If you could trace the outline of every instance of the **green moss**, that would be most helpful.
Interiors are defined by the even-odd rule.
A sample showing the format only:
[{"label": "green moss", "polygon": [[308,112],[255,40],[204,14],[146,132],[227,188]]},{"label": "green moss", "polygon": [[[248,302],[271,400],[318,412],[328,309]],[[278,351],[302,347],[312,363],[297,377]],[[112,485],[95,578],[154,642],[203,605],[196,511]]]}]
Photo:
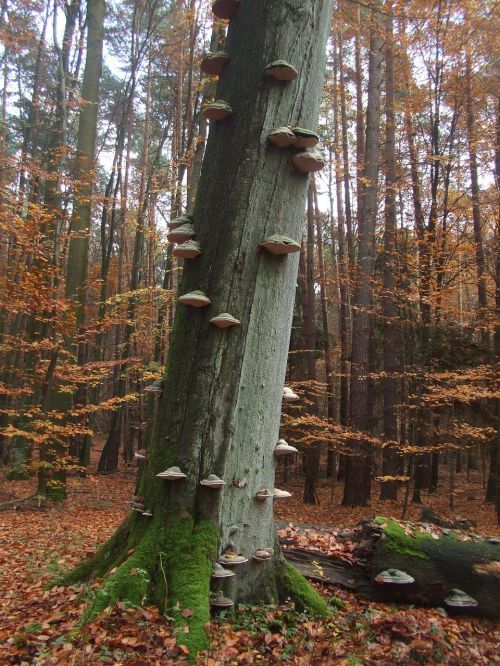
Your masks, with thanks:
[{"label": "green moss", "polygon": [[82,624],[90,621],[106,608],[112,605],[118,600],[127,601],[135,606],[141,606],[149,596],[154,573],[156,572],[160,549],[164,543],[165,529],[157,525],[151,525],[135,551],[107,578],[103,587],[97,592],[93,601],[83,615]]},{"label": "green moss", "polygon": [[293,600],[300,610],[308,610],[315,616],[324,618],[330,616],[331,612],[326,601],[321,596],[291,564],[286,563],[282,575],[282,592]]},{"label": "green moss", "polygon": [[[188,647],[192,656],[209,646],[209,640],[205,627],[210,618],[210,581],[213,563],[216,558],[219,535],[218,529],[210,522],[203,520],[195,525],[191,519],[186,519],[168,530],[166,541],[167,545],[165,556],[168,586],[168,603],[169,613],[177,622],[177,640]],[[184,617],[183,611],[191,611],[190,617]]]},{"label": "green moss", "polygon": [[385,546],[389,549],[395,551],[400,554],[422,559],[430,559],[426,553],[419,549],[423,542],[428,542],[433,538],[427,534],[417,533],[413,536],[407,535],[401,525],[393,519],[378,516],[373,520],[381,526],[386,537]]}]

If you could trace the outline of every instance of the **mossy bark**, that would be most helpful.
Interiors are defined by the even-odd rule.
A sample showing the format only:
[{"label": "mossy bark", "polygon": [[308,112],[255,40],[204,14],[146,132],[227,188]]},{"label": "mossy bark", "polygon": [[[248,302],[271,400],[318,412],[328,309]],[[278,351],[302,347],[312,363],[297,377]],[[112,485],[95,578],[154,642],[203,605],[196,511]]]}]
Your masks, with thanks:
[{"label": "mossy bark", "polygon": [[[298,255],[276,257],[257,248],[267,236],[278,233],[301,240],[308,176],[295,170],[291,162],[293,149],[282,150],[268,144],[267,135],[276,127],[288,125],[316,129],[332,4],[332,0],[242,0],[229,26],[225,48],[230,58],[219,80],[216,97],[230,103],[234,115],[211,127],[193,214],[197,242],[201,244],[202,256],[185,264],[179,293],[202,289],[212,301],[209,307],[197,309],[179,304],[176,312],[162,394],[160,399],[148,459],[137,489],[154,518],[132,514],[94,560],[69,577],[68,581],[112,569],[92,612],[120,597],[137,602],[148,596],[178,620],[179,636],[193,654],[208,644],[204,626],[209,618],[209,595],[212,564],[231,541],[250,561],[219,587],[236,602],[275,602],[290,597],[319,615],[328,612],[325,602],[284,560],[278,548],[268,562],[252,560],[255,549],[272,547],[275,542],[272,500],[258,502],[254,496],[261,487],[274,488],[274,449],[279,436],[280,414],[298,266]],[[300,71],[296,81],[277,82],[263,73],[267,64],[279,58],[289,61]],[[209,323],[210,318],[227,311],[240,320],[242,325],[222,331]],[[156,473],[177,464],[187,476],[187,480],[170,482],[156,478]],[[199,485],[201,480],[212,472],[227,481],[219,492]],[[193,613],[187,619],[181,614],[187,608]]]}]

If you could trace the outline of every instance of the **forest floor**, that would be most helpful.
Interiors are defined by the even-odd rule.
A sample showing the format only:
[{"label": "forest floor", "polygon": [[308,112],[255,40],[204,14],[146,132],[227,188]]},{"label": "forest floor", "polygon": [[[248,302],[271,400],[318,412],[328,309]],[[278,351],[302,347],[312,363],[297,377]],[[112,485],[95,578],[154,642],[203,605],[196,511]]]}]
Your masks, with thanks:
[{"label": "forest floor", "polygon": [[[100,664],[136,666],[155,664],[166,666],[187,661],[185,650],[176,644],[170,623],[155,608],[131,609],[119,604],[105,612],[99,619],[78,630],[79,619],[98,582],[91,585],[47,588],[47,584],[95,551],[98,545],[108,538],[128,511],[125,502],[134,491],[135,469],[131,466],[114,475],[89,474],[86,478],[72,477],[69,481],[69,498],[62,505],[39,508],[33,502],[0,512],[0,664],[43,665],[55,664],[73,666]],[[369,602],[361,596],[332,586],[321,586],[320,592],[333,601],[334,613],[329,621],[314,620],[287,607],[242,607],[235,613],[212,620],[208,629],[212,639],[212,650],[195,661],[198,666],[288,664],[296,666],[449,664],[453,665],[500,664],[500,623],[472,618],[451,618],[441,609],[426,609]],[[373,500],[372,507],[352,510],[340,506],[342,486],[336,483],[332,500],[330,483],[325,479],[319,490],[320,505],[308,506],[301,503],[301,477],[290,475],[287,483],[278,484],[295,492],[291,501],[276,502],[276,518],[295,524],[329,525],[338,528],[352,525],[376,513],[400,518],[402,504]],[[500,532],[495,523],[493,509],[482,502],[483,490],[479,476],[468,481],[461,473],[456,477],[455,514],[476,520],[478,534],[492,535]],[[0,504],[33,494],[34,482],[7,482],[0,471]],[[442,515],[449,516],[448,497],[424,497],[424,502]],[[408,520],[419,520],[421,506],[410,506]],[[321,541],[312,529],[306,533],[321,549]]]}]

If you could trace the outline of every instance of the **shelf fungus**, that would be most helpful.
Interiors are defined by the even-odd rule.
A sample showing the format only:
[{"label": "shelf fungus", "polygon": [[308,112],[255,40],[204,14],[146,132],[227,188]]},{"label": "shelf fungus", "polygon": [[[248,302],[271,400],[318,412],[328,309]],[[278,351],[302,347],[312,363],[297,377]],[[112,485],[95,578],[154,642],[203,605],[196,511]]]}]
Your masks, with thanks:
[{"label": "shelf fungus", "polygon": [[293,127],[292,131],[295,137],[295,147],[300,148],[309,148],[317,145],[319,141],[319,135],[314,131],[299,127]]},{"label": "shelf fungus", "polygon": [[210,601],[211,606],[217,608],[226,608],[234,606],[234,602],[230,599],[224,596],[220,593],[215,593],[217,594],[212,595]]},{"label": "shelf fungus", "polygon": [[292,161],[296,169],[304,173],[316,172],[321,170],[325,167],[325,162],[322,154],[320,150],[313,148],[296,154],[292,157]]},{"label": "shelf fungus", "polygon": [[285,386],[283,390],[283,396],[282,400],[286,403],[291,402],[295,402],[300,401],[300,397],[296,394],[294,392],[291,388]]},{"label": "shelf fungus", "polygon": [[215,0],[212,6],[212,12],[217,18],[222,19],[228,20],[232,17],[238,6],[240,0]]},{"label": "shelf fungus", "polygon": [[213,76],[219,76],[221,73],[225,65],[229,60],[228,54],[222,51],[216,52],[208,52],[203,58],[200,64],[200,68],[203,73]]},{"label": "shelf fungus", "polygon": [[264,501],[268,499],[273,497],[273,492],[268,489],[264,488],[262,488],[256,493],[255,498],[259,501]]},{"label": "shelf fungus", "polygon": [[196,241],[192,240],[188,240],[179,245],[176,246],[173,251],[173,255],[178,258],[192,259],[195,258],[201,254],[200,245]]},{"label": "shelf fungus", "polygon": [[141,503],[138,503],[132,502],[132,510],[137,511],[142,513],[145,509],[145,505]]},{"label": "shelf fungus", "polygon": [[253,559],[260,562],[266,561],[272,558],[272,549],[257,549],[253,556]]},{"label": "shelf fungus", "polygon": [[187,223],[177,228],[172,230],[167,234],[167,238],[170,242],[177,243],[182,243],[191,239],[192,239],[195,234],[194,226],[190,223]]},{"label": "shelf fungus", "polygon": [[292,65],[284,60],[277,60],[265,66],[265,73],[269,76],[279,81],[290,81],[296,79],[298,75],[297,69]]},{"label": "shelf fungus", "polygon": [[199,308],[208,306],[211,302],[209,298],[201,291],[195,290],[179,297],[178,301],[183,304],[188,305]]},{"label": "shelf fungus", "polygon": [[192,224],[193,220],[191,215],[184,214],[176,218],[171,219],[167,224],[169,230],[173,230],[178,228],[188,223]]},{"label": "shelf fungus", "polygon": [[223,100],[218,100],[214,102],[207,104],[203,109],[203,114],[207,120],[218,122],[223,120],[229,116],[233,113],[231,106]]},{"label": "shelf fungus", "polygon": [[210,319],[211,323],[219,328],[223,329],[238,325],[240,325],[241,322],[228,313],[222,313]]},{"label": "shelf fungus", "polygon": [[152,517],[153,515],[153,513],[151,511],[147,510],[145,511],[143,511],[142,514],[145,517]]},{"label": "shelf fungus", "polygon": [[273,130],[267,137],[269,142],[281,148],[286,148],[296,143],[296,136],[290,128],[286,127],[280,127]]},{"label": "shelf fungus", "polygon": [[453,608],[472,608],[478,606],[478,602],[473,598],[463,591],[459,589],[452,589],[450,594],[445,598],[444,602],[448,607]]},{"label": "shelf fungus", "polygon": [[218,476],[214,474],[210,474],[200,482],[200,485],[213,489],[220,489],[227,484],[226,482],[218,477]]},{"label": "shelf fungus", "polygon": [[263,248],[268,252],[275,255],[282,255],[299,252],[301,248],[300,243],[299,243],[288,237],[283,235],[276,234],[270,236],[263,241],[259,246]]},{"label": "shelf fungus", "polygon": [[273,492],[273,497],[276,499],[283,499],[292,497],[292,494],[288,491],[275,488]]},{"label": "shelf fungus", "polygon": [[242,555],[232,551],[227,551],[219,557],[218,562],[219,564],[229,566],[237,566],[248,562],[248,559]]},{"label": "shelf fungus", "polygon": [[220,563],[216,563],[213,565],[212,576],[214,578],[218,578],[218,579],[231,577],[235,576],[235,572],[224,568]]},{"label": "shelf fungus", "polygon": [[293,446],[289,445],[284,439],[280,439],[277,444],[274,452],[275,456],[282,456],[291,454],[298,453],[298,449]]},{"label": "shelf fungus", "polygon": [[138,460],[147,460],[148,454],[147,450],[145,449],[140,449],[134,453],[134,457]]},{"label": "shelf fungus", "polygon": [[164,471],[157,474],[156,477],[170,481],[182,480],[187,478],[187,475],[182,472],[179,467],[173,466]]},{"label": "shelf fungus", "polygon": [[411,584],[415,582],[414,578],[408,574],[402,571],[395,569],[391,568],[383,571],[379,573],[375,576],[375,582],[382,584],[387,584],[400,585]]},{"label": "shelf fungus", "polygon": [[146,392],[153,393],[161,393],[163,389],[163,384],[164,386],[163,380],[155,380],[149,385],[144,388],[145,393]]}]

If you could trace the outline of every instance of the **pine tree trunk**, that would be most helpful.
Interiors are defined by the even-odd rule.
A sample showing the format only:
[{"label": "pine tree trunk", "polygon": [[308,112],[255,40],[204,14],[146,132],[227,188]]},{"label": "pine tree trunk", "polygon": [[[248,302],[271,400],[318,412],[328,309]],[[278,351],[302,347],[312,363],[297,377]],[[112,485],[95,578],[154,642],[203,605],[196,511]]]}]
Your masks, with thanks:
[{"label": "pine tree trunk", "polygon": [[[350,427],[359,432],[367,432],[369,427],[369,383],[367,379],[371,342],[373,289],[371,282],[374,270],[375,250],[375,228],[377,213],[377,204],[380,128],[380,92],[382,73],[382,51],[384,39],[381,29],[378,1],[372,4],[372,22],[370,40],[370,52],[364,182],[362,205],[359,215],[359,242],[355,292],[353,299],[352,359],[350,403]],[[356,506],[365,505],[369,502],[371,486],[371,448],[362,440],[354,438],[349,442],[353,454],[346,459],[346,472],[343,502],[344,506]]]},{"label": "pine tree trunk", "polygon": [[[235,602],[274,601],[287,595],[323,614],[325,603],[309,588],[295,570],[285,565],[278,549],[267,563],[251,560],[256,549],[275,547],[272,501],[257,502],[255,495],[260,488],[274,488],[274,449],[278,437],[282,396],[298,266],[298,255],[277,257],[257,248],[267,235],[281,233],[300,240],[308,178],[291,165],[292,152],[267,145],[267,135],[275,127],[289,124],[315,128],[317,121],[332,0],[306,0],[284,3],[279,0],[241,0],[229,26],[226,48],[230,58],[218,83],[217,97],[230,103],[234,115],[211,127],[193,214],[196,236],[203,253],[189,262],[183,272],[180,293],[202,290],[211,298],[210,307],[197,309],[179,303],[172,332],[164,384],[147,464],[138,489],[153,517],[131,514],[97,556],[67,578],[73,580],[103,574],[116,566],[92,606],[91,615],[121,597],[140,604],[146,596],[164,607],[166,596],[170,612],[179,619],[179,638],[195,652],[208,644],[204,627],[209,617],[209,588],[213,562],[231,541],[249,560],[223,588]],[[291,83],[279,83],[264,75],[265,65],[281,57],[293,63],[301,74]],[[210,324],[209,318],[226,311],[241,321],[241,325],[224,331]],[[169,482],[156,478],[156,473],[176,464],[188,475],[185,481]],[[218,492],[200,486],[200,480],[213,472],[226,481],[226,487]],[[184,609],[193,611],[189,618],[181,617]]]},{"label": "pine tree trunk", "polygon": [[[398,439],[397,415],[398,393],[398,380],[397,343],[399,339],[397,327],[397,307],[395,302],[396,272],[396,190],[397,186],[396,163],[396,141],[394,99],[393,27],[392,14],[386,16],[385,75],[385,101],[386,123],[385,152],[386,185],[385,200],[384,264],[383,283],[383,354],[384,366],[383,393],[384,406],[383,411],[384,437],[389,443],[383,450],[382,476],[397,476],[402,474],[402,461],[394,444]],[[397,500],[398,482],[382,482],[380,499]],[[390,3],[386,3],[387,12],[393,11]]]}]

